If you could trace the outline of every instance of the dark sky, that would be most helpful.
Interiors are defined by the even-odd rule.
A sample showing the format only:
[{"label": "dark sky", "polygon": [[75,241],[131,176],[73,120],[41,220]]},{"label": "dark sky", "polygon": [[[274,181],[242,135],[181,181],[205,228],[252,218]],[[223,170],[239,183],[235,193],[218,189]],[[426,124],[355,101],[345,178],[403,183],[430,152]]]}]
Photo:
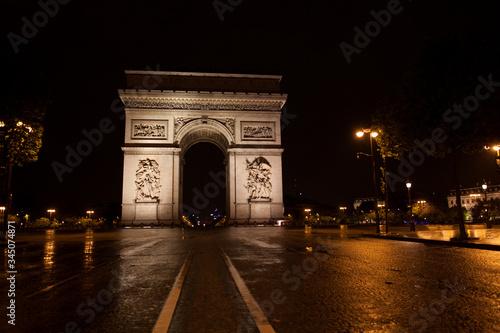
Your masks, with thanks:
[{"label": "dark sky", "polygon": [[[347,63],[339,47],[342,41],[353,45],[354,27],[363,28],[373,18],[370,12],[387,9],[388,1],[323,1],[307,2],[247,0],[225,13],[221,22],[211,0],[205,1],[70,1],[60,7],[16,53],[7,37],[9,31],[22,36],[23,16],[31,23],[41,8],[36,1],[17,0],[5,2],[1,20],[3,37],[1,54],[4,66],[2,84],[7,86],[13,77],[43,70],[51,93],[51,103],[46,113],[43,146],[37,163],[15,170],[13,194],[18,207],[52,208],[77,214],[101,202],[120,203],[123,161],[121,149],[124,135],[124,122],[111,106],[118,97],[116,90],[125,86],[124,69],[158,69],[164,71],[214,72],[283,75],[282,88],[288,94],[287,113],[291,115],[283,133],[283,177],[285,194],[290,194],[294,178],[304,196],[333,206],[350,204],[357,197],[370,196],[372,192],[369,160],[356,158],[356,151],[368,151],[367,140],[361,142],[353,133],[369,120],[378,99],[388,95],[399,85],[419,44],[427,38],[450,35],[460,36],[470,30],[481,31],[494,25],[498,12],[491,1],[460,2],[454,1],[401,1],[402,12],[392,15],[390,23]],[[70,173],[65,173],[60,183],[51,166],[54,161],[64,162],[67,146],[74,148],[84,137],[81,131],[96,129],[103,118],[110,118],[116,128]],[[413,174],[414,190],[446,192],[453,187],[448,161],[428,160]],[[485,152],[475,156],[462,156],[460,168],[464,186],[474,186],[484,178],[494,183],[500,182],[491,153]],[[201,160],[209,157],[200,154]]]}]

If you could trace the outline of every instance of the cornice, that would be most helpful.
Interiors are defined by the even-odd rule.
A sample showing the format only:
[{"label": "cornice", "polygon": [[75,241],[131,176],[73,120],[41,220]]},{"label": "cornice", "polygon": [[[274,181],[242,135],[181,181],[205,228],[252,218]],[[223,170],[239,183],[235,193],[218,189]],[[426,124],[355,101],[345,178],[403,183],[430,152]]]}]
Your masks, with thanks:
[{"label": "cornice", "polygon": [[182,98],[154,97],[143,97],[121,96],[121,98],[126,108],[147,109],[165,109],[188,110],[216,110],[239,111],[281,111],[285,101],[279,100],[267,100],[225,99]]}]

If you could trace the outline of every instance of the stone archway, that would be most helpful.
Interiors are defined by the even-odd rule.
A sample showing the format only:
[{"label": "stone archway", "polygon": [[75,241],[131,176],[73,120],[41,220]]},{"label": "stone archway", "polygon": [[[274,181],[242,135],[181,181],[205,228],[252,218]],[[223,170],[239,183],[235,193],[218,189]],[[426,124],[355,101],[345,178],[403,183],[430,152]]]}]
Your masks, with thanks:
[{"label": "stone archway", "polygon": [[[179,204],[181,213],[187,217],[193,214],[198,215],[200,210],[205,209],[208,204],[207,201],[213,198],[213,194],[217,195],[221,191],[226,191],[226,203],[225,210],[229,207],[228,197],[229,187],[227,183],[228,176],[227,161],[229,146],[233,144],[231,136],[221,122],[213,119],[207,119],[199,118],[197,119],[190,119],[178,134],[177,141],[181,150],[180,171],[180,183]],[[185,189],[184,179],[185,175],[184,170],[185,160],[185,156],[188,150],[193,146],[201,142],[213,144],[223,153],[225,169],[224,172],[210,172],[210,181],[203,184],[198,184],[197,193],[191,202],[184,202],[184,190],[189,191],[189,189]]]},{"label": "stone archway", "polygon": [[[126,225],[179,223],[182,218],[182,176],[183,156],[190,147],[199,142],[210,142],[220,148],[225,155],[226,177],[227,221],[237,223],[269,221],[283,217],[283,206],[281,156],[282,152],[280,124],[281,110],[286,101],[286,96],[280,93],[280,76],[139,71],[126,71],[128,88],[118,92],[125,106],[126,116],[126,128],[124,153],[123,195],[122,202],[122,223]],[[144,89],[141,85],[150,82],[156,83]]]}]

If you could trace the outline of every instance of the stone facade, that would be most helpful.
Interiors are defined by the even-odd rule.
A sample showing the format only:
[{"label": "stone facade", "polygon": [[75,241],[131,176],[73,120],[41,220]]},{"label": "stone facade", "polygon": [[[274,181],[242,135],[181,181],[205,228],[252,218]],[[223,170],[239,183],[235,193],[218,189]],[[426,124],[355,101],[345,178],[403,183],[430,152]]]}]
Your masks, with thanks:
[{"label": "stone facade", "polygon": [[118,91],[125,106],[126,117],[123,184],[122,223],[126,225],[140,225],[181,223],[182,214],[183,156],[190,147],[199,142],[213,143],[225,153],[226,174],[226,202],[227,221],[237,223],[271,221],[283,217],[282,169],[281,160],[282,155],[280,126],[281,112],[287,97],[279,92],[280,76],[142,71],[126,71],[128,88]]}]

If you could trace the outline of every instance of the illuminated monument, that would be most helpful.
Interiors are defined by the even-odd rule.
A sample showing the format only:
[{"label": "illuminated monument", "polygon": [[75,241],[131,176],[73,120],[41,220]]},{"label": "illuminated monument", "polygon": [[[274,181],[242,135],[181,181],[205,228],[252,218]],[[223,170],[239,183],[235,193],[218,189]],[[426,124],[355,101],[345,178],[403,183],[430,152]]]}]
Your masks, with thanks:
[{"label": "illuminated monument", "polygon": [[282,218],[283,214],[281,143],[280,118],[287,96],[280,93],[280,76],[206,73],[190,73],[147,71],[125,71],[127,79],[127,88],[118,92],[125,106],[126,118],[124,157],[122,223],[126,225],[154,225],[180,223],[182,218],[183,158],[189,148],[198,142],[209,142],[220,148],[225,155],[226,177],[226,213],[228,223],[261,222]]}]

